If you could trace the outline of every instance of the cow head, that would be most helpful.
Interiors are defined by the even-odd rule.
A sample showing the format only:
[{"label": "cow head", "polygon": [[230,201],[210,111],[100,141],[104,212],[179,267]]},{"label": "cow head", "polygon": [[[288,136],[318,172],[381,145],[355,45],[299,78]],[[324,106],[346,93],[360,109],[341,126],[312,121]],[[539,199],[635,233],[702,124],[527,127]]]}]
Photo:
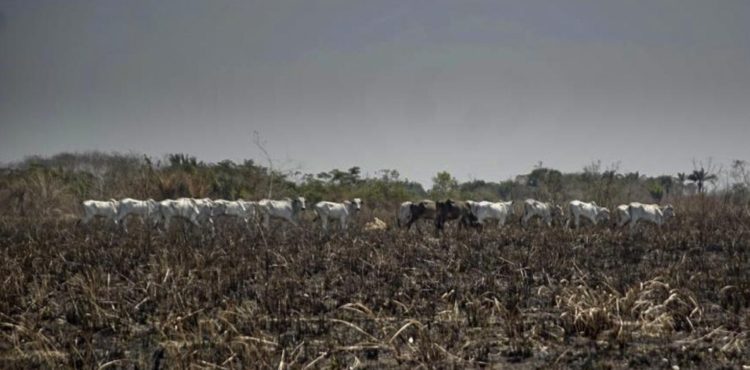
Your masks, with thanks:
[{"label": "cow head", "polygon": [[351,203],[351,205],[353,209],[355,212],[359,212],[361,210],[361,206],[362,202],[360,198],[354,198]]},{"label": "cow head", "polygon": [[449,212],[452,207],[453,201],[449,199],[445,201],[438,201],[435,203],[436,207],[436,212],[438,216],[441,216],[448,212]]},{"label": "cow head", "polygon": [[455,201],[452,200],[452,199],[448,199],[446,200],[441,202],[441,201],[436,202],[436,208],[439,212],[442,209],[449,209],[455,205]]},{"label": "cow head", "polygon": [[675,217],[675,214],[673,206],[670,204],[662,208],[662,212],[666,220],[670,218]]},{"label": "cow head", "polygon": [[608,222],[610,219],[610,211],[608,208],[604,207],[600,207],[598,210],[597,216],[596,216],[598,221],[604,222]]},{"label": "cow head", "polygon": [[559,218],[563,217],[564,211],[563,213],[563,208],[561,205],[557,204],[550,204],[550,206],[551,210],[550,210],[552,218]]},{"label": "cow head", "polygon": [[292,200],[292,208],[296,211],[302,210],[302,211],[306,210],[305,198],[303,197],[298,197]]},{"label": "cow head", "polygon": [[155,213],[159,213],[159,203],[153,199],[149,197],[145,202],[147,209],[147,214],[149,217]]},{"label": "cow head", "polygon": [[162,201],[156,201],[155,203],[155,207],[151,214],[148,216],[155,225],[163,221],[164,219],[164,213],[166,209],[168,209],[169,206]]}]

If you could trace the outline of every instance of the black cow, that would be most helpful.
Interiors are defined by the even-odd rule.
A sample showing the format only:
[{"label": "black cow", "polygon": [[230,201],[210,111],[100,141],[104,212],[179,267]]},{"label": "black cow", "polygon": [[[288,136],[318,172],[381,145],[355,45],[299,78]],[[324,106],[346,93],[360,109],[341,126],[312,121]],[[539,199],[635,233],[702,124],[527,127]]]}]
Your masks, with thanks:
[{"label": "black cow", "polygon": [[405,226],[409,229],[413,223],[420,219],[435,219],[437,214],[436,209],[436,202],[429,200],[421,200],[423,201],[412,203],[410,206],[410,216]]},{"label": "black cow", "polygon": [[453,220],[459,220],[459,228],[468,228],[469,226],[476,227],[478,226],[477,218],[472,214],[470,207],[465,201],[454,201],[450,199],[443,202],[437,202],[436,205],[437,214],[435,220],[436,231],[440,231],[444,229],[445,222]]}]

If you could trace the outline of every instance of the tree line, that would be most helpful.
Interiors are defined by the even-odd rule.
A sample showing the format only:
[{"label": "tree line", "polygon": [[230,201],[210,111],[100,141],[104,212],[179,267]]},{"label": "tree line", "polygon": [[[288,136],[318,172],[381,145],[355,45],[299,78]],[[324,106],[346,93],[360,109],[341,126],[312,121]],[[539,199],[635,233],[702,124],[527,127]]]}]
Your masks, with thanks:
[{"label": "tree line", "polygon": [[363,175],[360,168],[336,169],[315,174],[272,170],[252,160],[245,160],[240,163],[228,160],[208,164],[188,154],[174,153],[159,159],[137,154],[88,152],[84,153],[63,153],[49,157],[32,157],[0,168],[0,214],[22,216],[68,214],[75,213],[82,200],[119,198],[160,199],[186,197],[224,199],[263,199],[272,191],[273,198],[302,195],[312,204],[320,200],[342,200],[358,197],[371,207],[394,208],[401,202],[426,198],[445,199],[505,200],[530,198],[561,203],[572,198],[593,201],[603,205],[614,205],[633,201],[662,203],[678,197],[706,194],[708,185],[713,185],[708,195],[722,197],[727,201],[748,203],[750,199],[750,177],[744,161],[735,160],[727,173],[730,180],[723,187],[715,186],[718,179],[715,169],[696,166],[692,171],[673,175],[647,176],[638,172],[621,173],[615,168],[603,169],[599,161],[589,164],[580,172],[566,173],[537,164],[529,173],[498,181],[474,180],[461,182],[444,170],[435,174],[431,188],[425,189],[421,184],[402,177],[396,169],[383,169],[368,177]]}]

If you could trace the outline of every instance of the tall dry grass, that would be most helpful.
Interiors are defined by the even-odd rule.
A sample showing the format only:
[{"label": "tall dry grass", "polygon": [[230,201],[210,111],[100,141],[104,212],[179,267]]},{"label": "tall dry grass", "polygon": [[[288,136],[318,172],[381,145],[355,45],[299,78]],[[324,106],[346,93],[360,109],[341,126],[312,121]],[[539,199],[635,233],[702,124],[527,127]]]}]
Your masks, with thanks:
[{"label": "tall dry grass", "polygon": [[356,226],[348,232],[324,236],[314,225],[295,230],[278,227],[264,234],[232,223],[222,223],[214,237],[179,225],[165,234],[149,231],[133,221],[129,235],[112,229],[102,222],[85,228],[53,217],[0,219],[0,278],[0,368],[340,368],[435,367],[470,368],[493,364],[526,367],[683,367],[706,368],[750,364],[750,262],[750,216],[740,207],[728,207],[715,200],[695,198],[677,204],[678,217],[662,229],[642,227],[636,235],[602,226],[570,231],[533,226],[524,231],[516,223],[499,230],[488,227],[481,233],[451,230],[438,240],[431,234],[393,230],[366,232]]}]

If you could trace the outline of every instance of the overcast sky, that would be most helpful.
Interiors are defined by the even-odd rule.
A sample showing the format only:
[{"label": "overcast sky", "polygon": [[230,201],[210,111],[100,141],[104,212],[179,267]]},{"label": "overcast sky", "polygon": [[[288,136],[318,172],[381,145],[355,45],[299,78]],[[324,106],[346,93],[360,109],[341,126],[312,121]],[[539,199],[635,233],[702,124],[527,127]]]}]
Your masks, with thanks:
[{"label": "overcast sky", "polygon": [[660,0],[577,1],[547,0],[489,1],[422,0],[337,1],[299,0],[238,1],[0,0],[0,162],[16,161],[28,155],[93,150],[148,153],[155,156],[182,151],[207,161],[263,157],[251,140],[255,129],[267,140],[269,153],[286,168],[314,172],[360,165],[366,173],[385,168],[396,168],[406,177],[428,184],[435,172],[446,169],[461,180],[475,178],[496,181],[529,171],[536,162],[571,172],[598,158],[606,165],[620,160],[620,170],[658,174],[692,170],[692,160],[713,157],[716,162],[750,158],[750,1]]}]

